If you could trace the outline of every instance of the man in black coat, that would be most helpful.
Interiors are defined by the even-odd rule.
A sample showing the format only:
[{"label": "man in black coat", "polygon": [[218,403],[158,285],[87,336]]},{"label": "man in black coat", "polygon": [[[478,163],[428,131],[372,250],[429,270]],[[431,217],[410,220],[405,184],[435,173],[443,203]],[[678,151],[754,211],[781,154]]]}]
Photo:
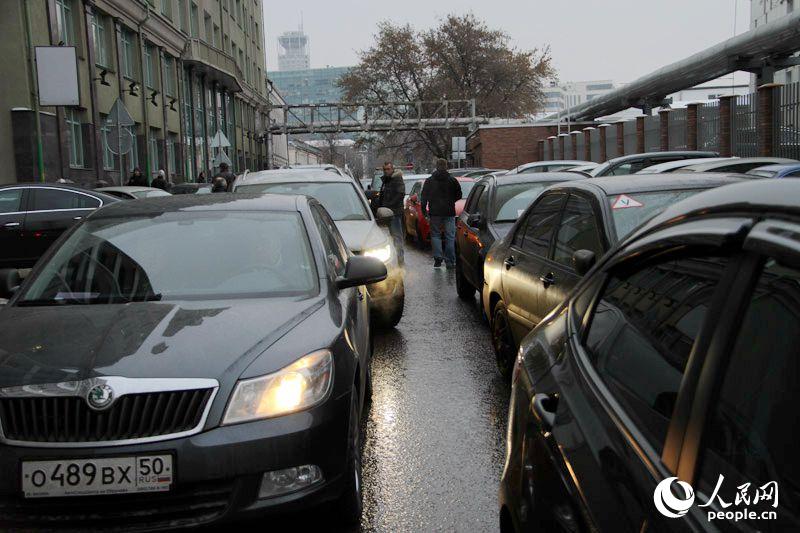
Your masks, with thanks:
[{"label": "man in black coat", "polygon": [[382,184],[378,201],[376,207],[384,207],[393,211],[394,215],[389,226],[390,233],[393,239],[398,256],[398,261],[401,266],[404,262],[404,249],[403,216],[405,189],[403,175],[400,170],[395,170],[392,162],[385,162],[383,168],[384,173],[381,178]]},{"label": "man in black coat", "polygon": [[[455,268],[455,203],[462,198],[462,192],[459,182],[447,172],[447,161],[439,158],[436,162],[436,171],[425,182],[421,191],[422,207],[423,214],[429,218],[430,226],[432,247],[434,258],[434,268],[440,268],[444,259],[447,269]],[[444,235],[444,248],[442,241]]]}]

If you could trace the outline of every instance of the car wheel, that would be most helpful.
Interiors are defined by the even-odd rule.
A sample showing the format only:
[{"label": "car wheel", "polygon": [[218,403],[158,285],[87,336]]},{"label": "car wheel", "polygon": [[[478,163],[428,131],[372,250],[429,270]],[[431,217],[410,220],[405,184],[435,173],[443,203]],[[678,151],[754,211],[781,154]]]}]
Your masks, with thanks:
[{"label": "car wheel", "polygon": [[456,272],[455,276],[456,280],[456,288],[458,296],[462,299],[466,300],[470,300],[474,299],[475,289],[466,279],[464,275],[460,260],[457,257],[456,264]]},{"label": "car wheel", "polygon": [[392,307],[388,310],[382,311],[379,317],[379,323],[381,327],[388,329],[394,328],[401,320],[404,310],[404,283],[401,281],[398,288],[398,295],[392,303]]},{"label": "car wheel", "polygon": [[357,389],[353,388],[350,413],[348,436],[348,450],[347,467],[345,471],[345,489],[333,508],[342,524],[349,525],[359,525],[363,509],[361,444],[361,426],[358,407]]},{"label": "car wheel", "polygon": [[408,244],[413,242],[413,237],[410,231],[409,230],[409,226],[405,218],[404,219],[404,227],[405,231],[404,232],[405,240]]},{"label": "car wheel", "polygon": [[498,369],[505,380],[510,381],[514,362],[516,355],[516,348],[511,331],[507,311],[503,303],[499,302],[495,308],[492,320],[491,329],[492,344],[495,352]]}]

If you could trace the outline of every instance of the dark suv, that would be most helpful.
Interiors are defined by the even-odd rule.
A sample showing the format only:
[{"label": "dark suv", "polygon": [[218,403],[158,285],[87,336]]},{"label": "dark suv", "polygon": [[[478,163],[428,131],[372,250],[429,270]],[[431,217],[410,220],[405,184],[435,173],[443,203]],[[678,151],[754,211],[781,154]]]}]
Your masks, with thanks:
[{"label": "dark suv", "polygon": [[523,341],[514,367],[506,465],[499,488],[502,531],[697,531],[726,530],[797,531],[800,526],[800,465],[796,452],[800,367],[800,179],[739,183],[700,193],[674,205],[616,245],[563,302]]}]

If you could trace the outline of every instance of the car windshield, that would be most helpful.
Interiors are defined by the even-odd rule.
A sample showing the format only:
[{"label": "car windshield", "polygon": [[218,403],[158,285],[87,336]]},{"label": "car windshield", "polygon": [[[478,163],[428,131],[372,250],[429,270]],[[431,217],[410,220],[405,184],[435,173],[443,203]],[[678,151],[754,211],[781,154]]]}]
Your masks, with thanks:
[{"label": "car windshield", "polygon": [[470,193],[476,182],[474,181],[458,181],[462,192],[462,199],[466,199]]},{"label": "car windshield", "polygon": [[514,222],[537,197],[542,190],[550,185],[558,182],[530,182],[528,183],[522,183],[503,185],[497,187],[495,195],[495,210],[493,218],[494,222]]},{"label": "car windshield", "polygon": [[268,183],[243,185],[236,188],[236,192],[306,195],[314,198],[319,201],[335,221],[361,221],[370,219],[365,206],[353,183],[347,182],[297,182],[293,183]]},{"label": "car windshield", "polygon": [[639,193],[617,194],[608,197],[614,224],[618,238],[621,239],[642,223],[659,213],[671,205],[698,193],[705,189],[694,189],[692,190],[680,190]]},{"label": "car windshield", "polygon": [[300,214],[281,212],[187,212],[183,211],[152,216],[90,219],[80,226],[62,243],[18,301],[18,305],[110,304],[143,301],[248,297],[307,296],[316,290],[316,271],[306,232]]},{"label": "car windshield", "polygon": [[404,180],[405,190],[405,194],[407,195],[411,193],[411,190],[415,184],[419,182],[425,180],[422,178],[418,179],[408,180]]}]

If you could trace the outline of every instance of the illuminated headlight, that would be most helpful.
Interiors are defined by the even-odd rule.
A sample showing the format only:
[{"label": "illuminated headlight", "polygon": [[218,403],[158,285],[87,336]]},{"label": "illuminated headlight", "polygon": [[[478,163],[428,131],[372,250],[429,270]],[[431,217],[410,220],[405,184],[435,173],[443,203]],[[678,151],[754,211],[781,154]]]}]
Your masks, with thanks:
[{"label": "illuminated headlight", "polygon": [[230,403],[223,420],[224,425],[276,417],[307,409],[321,402],[326,396],[331,385],[332,369],[332,356],[330,351],[322,350],[305,356],[277,372],[261,377],[239,381],[236,386]]},{"label": "illuminated headlight", "polygon": [[371,249],[364,251],[363,255],[369,257],[373,257],[378,259],[385,263],[389,261],[392,256],[392,252],[391,245],[392,244],[388,243],[384,246],[380,247]]}]

